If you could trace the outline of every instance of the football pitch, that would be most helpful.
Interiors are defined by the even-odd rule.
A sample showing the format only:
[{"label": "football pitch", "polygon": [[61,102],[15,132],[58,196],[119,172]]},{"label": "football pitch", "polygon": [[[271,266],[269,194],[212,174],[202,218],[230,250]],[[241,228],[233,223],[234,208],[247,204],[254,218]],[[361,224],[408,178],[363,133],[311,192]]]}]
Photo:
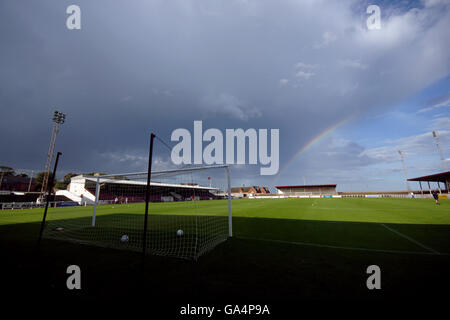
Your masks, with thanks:
[{"label": "football pitch", "polygon": [[[146,294],[157,296],[158,301],[181,303],[212,301],[245,301],[259,303],[281,300],[290,301],[327,299],[388,300],[395,297],[428,299],[439,297],[438,291],[449,285],[448,277],[444,277],[450,266],[450,200],[442,199],[440,205],[435,205],[432,199],[356,198],[335,199],[245,199],[233,200],[233,237],[195,261],[155,256],[148,256],[144,276],[140,276],[140,253],[47,239],[43,240],[39,258],[35,258],[35,245],[43,213],[42,209],[0,211],[0,232],[2,268],[22,280],[13,277],[11,285],[25,286],[36,267],[42,276],[33,279],[51,296],[75,296],[81,299],[92,299],[98,297],[127,297],[144,284],[153,289]],[[223,210],[225,200],[199,201],[195,207],[186,206],[183,202],[163,203],[149,203],[149,222],[158,217],[200,215],[198,216],[227,215]],[[99,220],[118,216],[141,221],[145,204],[101,205],[96,213]],[[68,207],[49,210],[49,223],[66,220],[75,221],[92,216],[92,207]],[[71,264],[78,264],[85,274],[83,291],[76,293],[65,290],[65,268]],[[366,284],[367,276],[366,270],[369,265],[378,265],[382,273],[382,290],[368,290]]]}]

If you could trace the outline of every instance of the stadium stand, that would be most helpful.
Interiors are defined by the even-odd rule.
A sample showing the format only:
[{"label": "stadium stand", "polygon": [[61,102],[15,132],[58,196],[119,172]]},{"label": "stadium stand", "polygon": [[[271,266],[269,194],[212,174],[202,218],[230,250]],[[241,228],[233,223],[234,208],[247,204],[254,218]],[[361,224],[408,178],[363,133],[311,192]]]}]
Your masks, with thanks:
[{"label": "stadium stand", "polygon": [[278,194],[293,195],[321,195],[328,194],[330,195],[337,194],[336,190],[337,184],[323,184],[321,185],[296,185],[280,186],[276,186]]},{"label": "stadium stand", "polygon": [[0,194],[0,203],[17,202],[36,202],[36,201],[40,194],[38,193],[18,193],[12,192],[8,194]]},{"label": "stadium stand", "polygon": [[[26,192],[30,188],[29,192],[35,191],[39,191],[37,190],[36,189],[36,179],[27,177],[14,176],[10,175],[6,175],[2,177],[0,186],[0,190],[7,191],[19,191]],[[31,181],[31,186],[30,183],[30,179]]]},{"label": "stadium stand", "polygon": [[[223,198],[211,192],[212,188],[204,187],[193,184],[169,184],[157,182],[152,182],[150,188],[150,202],[177,201],[202,200],[212,200]],[[102,179],[100,185],[100,191],[99,202],[102,203],[132,203],[145,201],[145,195],[146,183],[141,181],[106,179]],[[56,195],[63,195],[80,204],[93,204],[95,200],[97,176],[89,176],[79,175],[72,178],[67,190],[58,191]]]},{"label": "stadium stand", "polygon": [[231,189],[231,193],[233,197],[244,197],[263,195],[270,194],[270,191],[268,187],[253,186],[245,187],[247,186],[243,186],[241,187],[232,187]]}]

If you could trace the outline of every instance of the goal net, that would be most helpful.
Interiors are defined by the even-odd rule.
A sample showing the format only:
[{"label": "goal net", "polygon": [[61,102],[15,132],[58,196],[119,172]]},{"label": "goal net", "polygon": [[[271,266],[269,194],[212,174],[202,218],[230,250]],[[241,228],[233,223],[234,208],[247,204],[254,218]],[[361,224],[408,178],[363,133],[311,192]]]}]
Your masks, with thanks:
[{"label": "goal net", "polygon": [[227,166],[212,166],[205,167],[152,171],[148,196],[149,204],[147,230],[144,243],[144,230],[147,182],[147,172],[91,176],[79,176],[72,178],[69,190],[80,195],[79,203],[81,206],[61,208],[50,208],[44,234],[45,238],[71,241],[128,250],[142,251],[144,245],[147,253],[191,259],[197,258],[231,236],[231,202],[229,172]]}]

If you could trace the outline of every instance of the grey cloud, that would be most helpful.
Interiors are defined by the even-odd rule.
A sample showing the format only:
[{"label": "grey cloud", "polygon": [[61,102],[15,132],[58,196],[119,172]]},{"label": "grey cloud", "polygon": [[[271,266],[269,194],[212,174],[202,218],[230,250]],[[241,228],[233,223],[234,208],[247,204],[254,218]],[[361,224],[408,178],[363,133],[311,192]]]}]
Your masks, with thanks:
[{"label": "grey cloud", "polygon": [[217,96],[212,96],[204,97],[201,103],[206,113],[209,113],[223,115],[227,115],[233,118],[246,121],[250,118],[259,117],[262,115],[258,108],[254,106],[250,106],[236,97],[232,95],[222,93]]},{"label": "grey cloud", "polygon": [[440,117],[432,120],[431,128],[435,130],[445,130],[450,128],[450,117]]},{"label": "grey cloud", "polygon": [[358,59],[353,60],[351,59],[342,59],[344,60],[339,60],[338,62],[341,66],[346,67],[354,68],[359,69],[363,69],[363,70],[368,68],[368,65],[367,65],[363,63]]},{"label": "grey cloud", "polygon": [[418,113],[421,113],[434,110],[435,109],[450,107],[450,99],[448,99],[439,103],[437,103],[431,106],[423,108],[418,111]]},{"label": "grey cloud", "polygon": [[319,49],[327,47],[329,45],[337,40],[337,36],[331,32],[329,31],[327,31],[322,34],[322,37],[320,41],[315,43],[313,47],[315,49]]},{"label": "grey cloud", "polygon": [[[364,151],[364,154],[370,157],[388,162],[398,161],[398,150],[402,151],[408,156],[424,154],[428,154],[436,152],[436,148],[434,139],[431,134],[431,131],[417,135],[415,135],[399,139],[386,141],[387,145],[380,147],[372,148]],[[450,130],[439,130],[439,135],[443,148],[450,149]]]},{"label": "grey cloud", "polygon": [[[361,20],[366,11],[354,12],[355,1],[285,1],[254,0],[242,1],[218,1],[180,0],[176,1],[136,0],[129,3],[122,1],[76,1],[82,10],[82,31],[68,31],[65,27],[65,9],[72,1],[42,0],[32,2],[2,1],[0,5],[0,37],[2,44],[0,55],[0,106],[2,113],[0,140],[2,145],[1,162],[14,167],[33,168],[44,166],[50,133],[50,117],[54,108],[69,114],[58,138],[57,149],[63,152],[62,170],[77,168],[81,171],[100,170],[107,164],[110,171],[125,171],[127,166],[137,167],[146,153],[149,132],[153,131],[168,142],[171,131],[177,128],[192,128],[193,120],[204,120],[204,127],[227,128],[280,128],[281,144],[281,167],[298,150],[316,135],[340,120],[375,109],[381,111],[449,74],[450,68],[450,12],[446,6],[432,6],[388,14],[381,30],[367,32]],[[357,59],[371,68],[343,68],[336,61]],[[336,161],[357,165],[337,147]],[[132,155],[128,162],[113,158],[116,154]],[[362,157],[360,163],[373,161]],[[297,70],[294,66],[300,62],[304,63]],[[103,155],[111,155],[106,163]]]}]

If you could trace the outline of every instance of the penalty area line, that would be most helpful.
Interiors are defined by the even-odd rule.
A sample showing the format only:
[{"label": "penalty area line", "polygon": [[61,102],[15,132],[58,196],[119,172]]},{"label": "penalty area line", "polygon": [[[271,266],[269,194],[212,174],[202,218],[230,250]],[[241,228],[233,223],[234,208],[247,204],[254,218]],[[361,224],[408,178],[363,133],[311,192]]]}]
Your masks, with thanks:
[{"label": "penalty area line", "polygon": [[448,254],[443,254],[436,252],[438,251],[430,252],[407,251],[395,250],[381,249],[377,249],[354,247],[350,247],[330,245],[319,244],[306,242],[299,242],[280,240],[266,239],[247,237],[238,236],[233,238],[248,240],[261,241],[274,243],[287,244],[301,246],[306,246],[323,248],[340,249],[344,250],[363,251],[367,252],[388,253],[400,254],[421,255],[446,255]]},{"label": "penalty area line", "polygon": [[426,246],[418,241],[408,236],[403,234],[396,230],[384,224],[380,224],[384,227],[390,231],[402,237],[419,246],[426,250],[427,250],[436,255],[441,255],[441,253],[427,246]]}]

